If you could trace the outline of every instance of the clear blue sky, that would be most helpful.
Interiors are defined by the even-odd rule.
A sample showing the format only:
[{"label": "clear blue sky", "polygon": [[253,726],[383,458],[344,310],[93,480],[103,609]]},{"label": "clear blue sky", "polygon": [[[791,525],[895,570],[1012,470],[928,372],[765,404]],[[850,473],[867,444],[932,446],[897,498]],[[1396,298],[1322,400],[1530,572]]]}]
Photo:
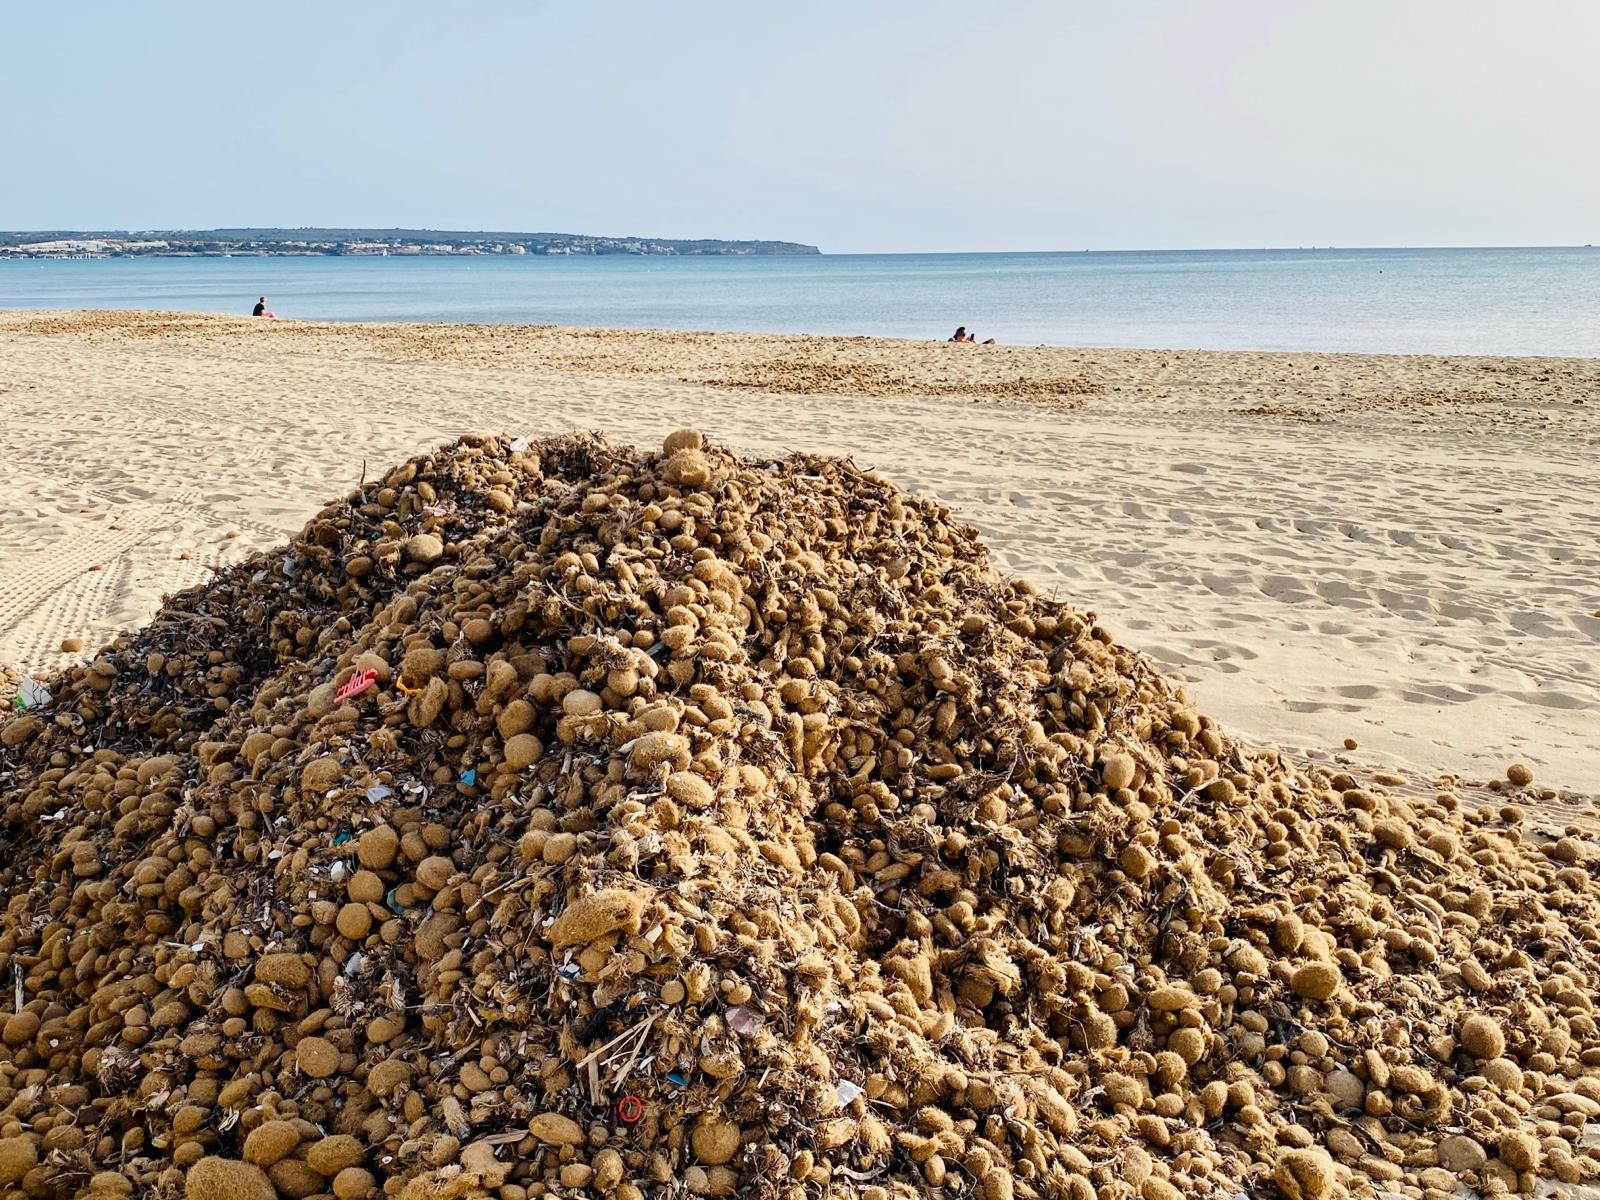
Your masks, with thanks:
[{"label": "clear blue sky", "polygon": [[1297,245],[1564,244],[1600,241],[1600,3],[1595,0],[1021,0],[997,3],[713,0],[619,0],[609,3],[269,0],[259,3],[10,1],[4,5],[0,114],[0,228],[141,228],[234,225],[366,225],[798,239],[831,251],[976,250]]}]

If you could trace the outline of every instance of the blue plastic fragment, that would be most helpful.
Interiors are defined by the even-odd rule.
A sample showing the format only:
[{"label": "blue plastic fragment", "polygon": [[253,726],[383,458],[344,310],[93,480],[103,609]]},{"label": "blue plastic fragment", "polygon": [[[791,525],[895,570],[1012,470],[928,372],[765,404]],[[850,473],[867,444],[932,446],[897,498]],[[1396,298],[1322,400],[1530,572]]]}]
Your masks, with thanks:
[{"label": "blue plastic fragment", "polygon": [[459,778],[461,783],[467,786],[474,786],[476,778],[476,773],[475,769],[467,769],[460,774]]},{"label": "blue plastic fragment", "polygon": [[680,1074],[674,1071],[666,1076],[667,1080],[680,1088],[687,1088],[687,1080]]},{"label": "blue plastic fragment", "polygon": [[351,841],[353,836],[350,832],[345,831],[336,835],[333,842],[333,846],[340,846]]}]

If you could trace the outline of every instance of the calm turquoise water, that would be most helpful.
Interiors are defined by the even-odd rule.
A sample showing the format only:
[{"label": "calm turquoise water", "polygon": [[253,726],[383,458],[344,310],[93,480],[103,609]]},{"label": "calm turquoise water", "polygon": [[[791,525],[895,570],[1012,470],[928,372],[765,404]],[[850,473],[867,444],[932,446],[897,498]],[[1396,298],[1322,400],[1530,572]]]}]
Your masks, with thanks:
[{"label": "calm turquoise water", "polygon": [[262,292],[279,315],[315,319],[533,323],[943,338],[958,324],[1006,343],[1179,348],[1529,354],[1600,356],[1600,248],[1544,249],[1130,252],[1023,254],[825,256],[812,258],[373,258],[0,261],[0,307],[177,309],[245,314]]}]

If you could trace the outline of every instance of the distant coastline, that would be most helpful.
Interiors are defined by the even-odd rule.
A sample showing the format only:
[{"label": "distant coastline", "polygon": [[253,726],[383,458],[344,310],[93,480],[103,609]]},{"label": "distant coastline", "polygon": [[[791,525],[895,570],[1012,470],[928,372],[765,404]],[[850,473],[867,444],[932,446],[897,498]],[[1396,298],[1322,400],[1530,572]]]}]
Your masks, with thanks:
[{"label": "distant coastline", "polygon": [[480,232],[401,229],[307,227],[303,228],[231,228],[204,230],[86,231],[0,231],[0,258],[25,258],[431,256],[532,255],[737,256],[810,256],[822,253],[816,246],[783,241],[615,237],[564,233]]}]

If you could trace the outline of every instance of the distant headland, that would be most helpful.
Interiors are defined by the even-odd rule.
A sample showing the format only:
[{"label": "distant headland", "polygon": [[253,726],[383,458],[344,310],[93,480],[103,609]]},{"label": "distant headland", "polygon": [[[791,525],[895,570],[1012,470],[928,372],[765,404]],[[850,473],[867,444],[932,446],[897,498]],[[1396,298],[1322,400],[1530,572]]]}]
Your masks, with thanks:
[{"label": "distant headland", "polygon": [[0,258],[226,257],[311,256],[563,255],[766,256],[819,255],[819,247],[783,241],[615,237],[560,233],[484,232],[403,229],[306,227],[302,228],[228,228],[205,230],[87,231],[0,231]]}]

